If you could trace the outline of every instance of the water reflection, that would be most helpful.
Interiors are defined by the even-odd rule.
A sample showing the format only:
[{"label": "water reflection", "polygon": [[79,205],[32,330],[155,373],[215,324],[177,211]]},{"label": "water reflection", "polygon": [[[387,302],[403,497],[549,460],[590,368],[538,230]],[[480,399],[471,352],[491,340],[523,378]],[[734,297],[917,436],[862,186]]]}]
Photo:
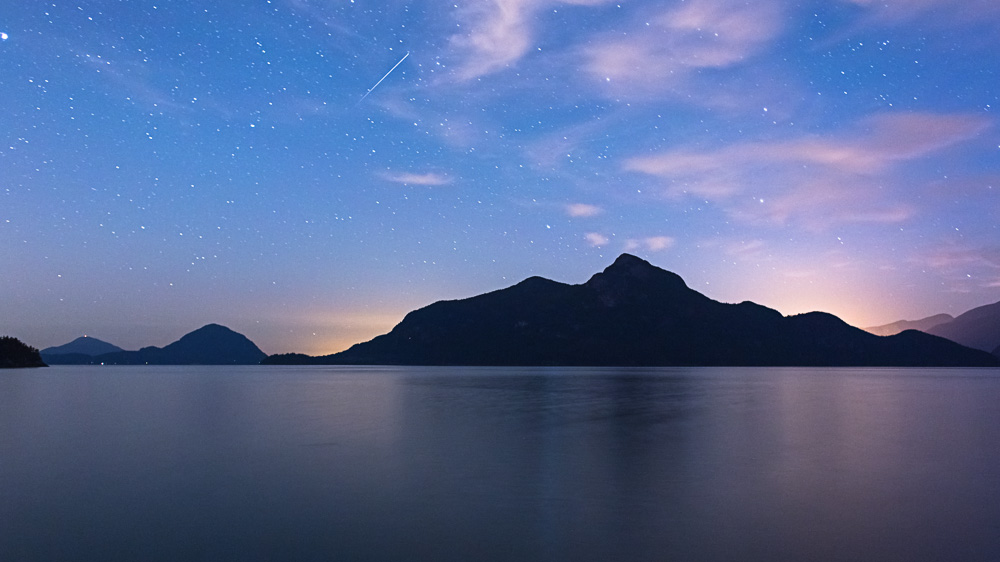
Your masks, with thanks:
[{"label": "water reflection", "polygon": [[[424,517],[413,548],[423,548],[427,557],[445,556],[459,537],[470,537],[470,548],[485,549],[468,555],[498,552],[496,559],[536,558],[573,560],[615,558],[625,544],[633,555],[658,552],[647,542],[661,543],[659,522],[672,518],[676,482],[670,467],[683,452],[686,429],[692,411],[700,407],[696,380],[679,373],[600,370],[578,370],[568,378],[564,372],[542,369],[495,372],[479,369],[469,372],[411,378],[401,404],[401,486],[418,494],[403,494],[418,504],[432,503],[444,509]],[[447,545],[446,551],[434,551],[435,545]]]},{"label": "water reflection", "polygon": [[0,560],[611,560],[995,560],[1000,556],[1000,383],[995,373],[979,370],[749,369],[228,368],[65,368],[0,378]]}]

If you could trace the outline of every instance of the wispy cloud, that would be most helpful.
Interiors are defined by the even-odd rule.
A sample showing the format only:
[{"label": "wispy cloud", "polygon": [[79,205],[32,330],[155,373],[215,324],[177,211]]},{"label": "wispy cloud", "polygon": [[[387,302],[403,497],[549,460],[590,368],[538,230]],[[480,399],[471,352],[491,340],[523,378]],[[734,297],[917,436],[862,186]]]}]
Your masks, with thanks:
[{"label": "wispy cloud", "polygon": [[735,0],[694,0],[638,23],[624,38],[620,34],[610,35],[583,50],[588,74],[607,93],[614,95],[637,95],[660,94],[673,90],[700,70],[725,68],[740,64],[762,51],[782,29],[782,3],[771,0],[764,0],[750,4]]},{"label": "wispy cloud", "polygon": [[566,206],[566,213],[571,217],[577,218],[592,217],[600,214],[603,210],[599,207],[594,205],[582,203],[574,203]]},{"label": "wispy cloud", "polygon": [[[92,69],[115,87],[116,91],[126,93],[129,98],[147,107],[187,114],[194,112],[196,99],[180,100],[168,91],[155,85],[153,73],[137,60],[132,60],[120,55],[113,58],[90,52],[76,52],[76,59],[84,66]],[[206,108],[207,100],[201,99],[199,108]]]},{"label": "wispy cloud", "polygon": [[939,245],[924,249],[911,258],[909,262],[919,270],[932,272],[941,278],[945,290],[952,293],[965,294],[978,292],[982,289],[992,289],[1000,287],[1000,245],[973,245],[963,241],[954,241],[949,243]]},{"label": "wispy cloud", "polygon": [[668,249],[673,246],[676,242],[674,238],[665,236],[654,236],[640,239],[630,239],[626,242],[625,251],[632,251],[642,249],[652,252],[656,252]]},{"label": "wispy cloud", "polygon": [[747,240],[731,241],[725,244],[724,249],[727,255],[737,258],[759,260],[762,256],[766,257],[767,245],[763,240],[757,239]]},{"label": "wispy cloud", "polygon": [[1000,270],[1000,246],[994,247],[970,247],[958,244],[951,244],[932,248],[915,260],[919,264],[936,270],[966,273],[971,268],[983,268]]},{"label": "wispy cloud", "polygon": [[490,2],[477,2],[470,8],[466,8],[463,17],[471,28],[470,32],[457,34],[451,37],[452,47],[459,52],[468,53],[456,72],[456,77],[461,81],[469,80],[504,68],[521,58],[529,50],[532,27],[530,21],[530,15],[537,3],[530,0],[494,0]]},{"label": "wispy cloud", "polygon": [[398,173],[389,173],[383,174],[383,178],[390,181],[407,185],[434,186],[446,185],[451,182],[451,178],[443,174],[434,172],[422,173],[400,172]]},{"label": "wispy cloud", "polygon": [[599,233],[590,232],[592,233],[586,233],[584,237],[588,244],[592,246],[597,247],[604,246],[610,242],[609,238]]},{"label": "wispy cloud", "polygon": [[872,117],[854,129],[825,137],[806,136],[791,140],[744,143],[703,151],[682,149],[626,160],[624,169],[660,178],[666,195],[673,197],[695,196],[722,204],[731,215],[748,221],[782,223],[798,221],[813,229],[822,229],[832,224],[847,222],[900,222],[912,216],[915,211],[909,201],[898,193],[896,173],[901,163],[915,160],[976,137],[988,127],[988,122],[978,117],[963,115],[894,114]]},{"label": "wispy cloud", "polygon": [[468,81],[506,68],[514,64],[530,50],[535,32],[534,18],[539,10],[558,4],[568,4],[586,6],[594,6],[606,3],[610,0],[566,0],[562,2],[554,0],[492,0],[469,3],[461,8],[460,15],[463,31],[452,36],[450,42],[453,50],[463,55],[454,75],[460,81]]}]

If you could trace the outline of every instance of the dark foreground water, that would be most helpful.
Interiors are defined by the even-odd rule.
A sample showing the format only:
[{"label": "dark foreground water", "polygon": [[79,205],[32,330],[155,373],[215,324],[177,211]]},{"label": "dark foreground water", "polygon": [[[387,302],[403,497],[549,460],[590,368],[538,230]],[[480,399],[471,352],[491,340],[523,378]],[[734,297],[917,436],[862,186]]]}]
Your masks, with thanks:
[{"label": "dark foreground water", "polygon": [[0,372],[0,561],[240,561],[293,560],[564,561],[1000,560],[1000,372],[993,370],[796,369],[605,369],[56,367],[44,370]]}]

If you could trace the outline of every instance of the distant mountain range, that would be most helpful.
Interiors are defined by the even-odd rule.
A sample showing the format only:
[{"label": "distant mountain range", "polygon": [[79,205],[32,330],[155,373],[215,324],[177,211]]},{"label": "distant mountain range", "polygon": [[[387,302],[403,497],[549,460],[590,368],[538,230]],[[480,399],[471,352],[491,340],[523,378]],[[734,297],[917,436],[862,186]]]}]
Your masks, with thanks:
[{"label": "distant mountain range", "polygon": [[17,368],[47,367],[40,356],[38,350],[25,344],[15,337],[4,336],[0,338],[0,369]]},{"label": "distant mountain range", "polygon": [[1000,360],[990,354],[912,329],[890,337],[880,337],[850,326],[831,314],[816,312],[788,317],[756,303],[721,304],[689,288],[679,276],[625,253],[610,266],[581,285],[569,285],[535,276],[508,288],[461,300],[437,302],[412,312],[388,333],[336,354],[318,357],[297,354],[273,355],[264,360],[264,364],[335,364],[663,366],[667,365],[824,366],[999,366]]},{"label": "distant mountain range", "polygon": [[879,335],[892,335],[904,329],[916,329],[931,334],[943,337],[969,347],[993,353],[1000,357],[1000,302],[971,309],[955,318],[945,313],[912,322],[902,321],[880,326],[865,328],[865,330]]},{"label": "distant mountain range", "polygon": [[889,324],[878,326],[863,328],[865,331],[882,336],[888,336],[897,334],[906,330],[912,329],[926,332],[937,325],[953,321],[954,317],[948,314],[938,314],[923,319],[912,321],[902,320]]},{"label": "distant mountain range", "polygon": [[1000,345],[1000,302],[975,308],[960,315],[950,322],[937,325],[929,329],[928,333],[940,336],[973,348],[996,353]]},{"label": "distant mountain range", "polygon": [[[243,335],[217,324],[209,324],[184,336],[177,341],[163,347],[146,347],[136,351],[126,351],[95,338],[79,338],[65,345],[43,350],[42,357],[51,364],[162,365],[256,365],[267,355]],[[118,351],[101,353],[100,350],[110,348]]]}]

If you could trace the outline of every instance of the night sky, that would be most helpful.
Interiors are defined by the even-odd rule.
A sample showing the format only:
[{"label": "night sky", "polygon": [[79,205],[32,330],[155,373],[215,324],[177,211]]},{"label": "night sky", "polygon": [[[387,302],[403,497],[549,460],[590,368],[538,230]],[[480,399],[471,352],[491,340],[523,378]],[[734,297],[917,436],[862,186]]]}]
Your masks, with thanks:
[{"label": "night sky", "polygon": [[444,2],[378,0],[6,2],[0,9],[0,331],[42,348],[88,334],[128,349],[168,343],[209,322],[221,323],[252,338],[265,352],[331,353],[389,330],[407,312],[437,300],[461,298],[509,286],[533,274],[579,284],[627,251],[681,275],[691,287],[724,302],[754,301],[789,314],[823,309],[859,327],[967,309],[1000,300],[1000,56],[1000,3],[995,0],[723,0],[605,1],[491,0]]}]

